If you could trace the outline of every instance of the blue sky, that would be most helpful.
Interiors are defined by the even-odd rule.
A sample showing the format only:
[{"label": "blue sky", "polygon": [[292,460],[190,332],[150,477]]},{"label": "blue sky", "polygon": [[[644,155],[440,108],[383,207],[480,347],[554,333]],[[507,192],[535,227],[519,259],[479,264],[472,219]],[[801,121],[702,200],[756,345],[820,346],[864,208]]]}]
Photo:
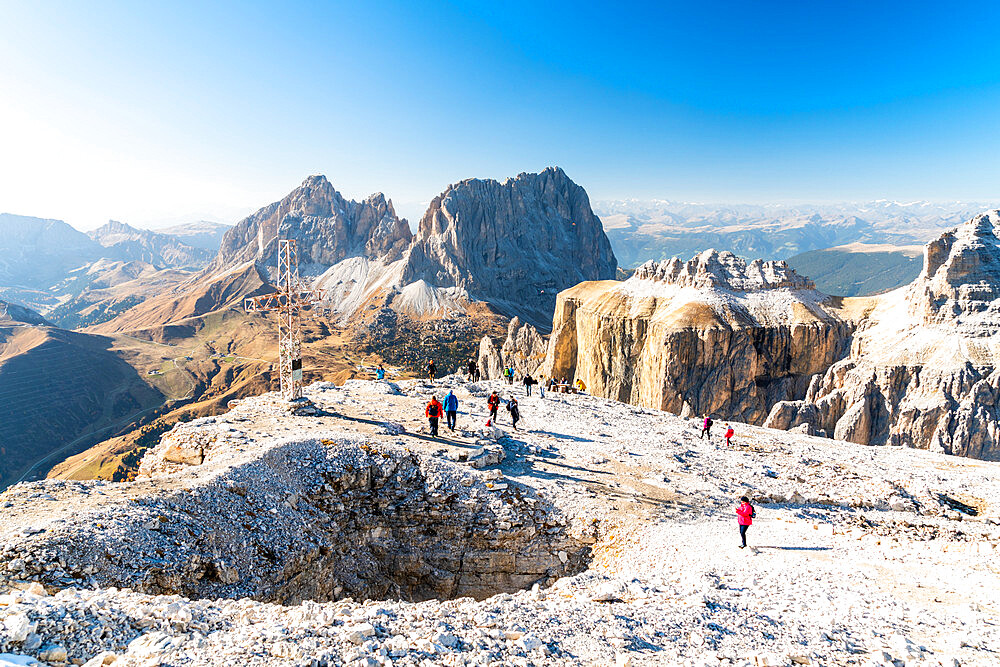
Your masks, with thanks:
[{"label": "blue sky", "polygon": [[596,199],[635,197],[731,202],[1000,198],[1000,3],[742,2],[637,3],[535,2],[471,3],[198,3],[0,2],[0,211],[59,218],[90,228],[112,217],[139,224],[210,217],[232,220],[287,193],[309,173],[325,173],[344,194],[357,199],[380,189],[410,218],[448,184],[467,177],[504,177],[558,163]]}]

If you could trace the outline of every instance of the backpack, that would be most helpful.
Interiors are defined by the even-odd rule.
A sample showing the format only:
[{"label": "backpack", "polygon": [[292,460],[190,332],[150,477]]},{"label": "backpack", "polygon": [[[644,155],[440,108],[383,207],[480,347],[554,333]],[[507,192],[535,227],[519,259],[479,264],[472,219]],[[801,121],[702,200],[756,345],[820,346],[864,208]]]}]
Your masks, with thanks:
[{"label": "backpack", "polygon": [[439,417],[439,409],[436,404],[432,404],[428,406],[428,413],[430,417]]},{"label": "backpack", "polygon": [[757,518],[756,517],[756,511],[755,507],[751,505],[751,513],[750,515],[751,519]]}]

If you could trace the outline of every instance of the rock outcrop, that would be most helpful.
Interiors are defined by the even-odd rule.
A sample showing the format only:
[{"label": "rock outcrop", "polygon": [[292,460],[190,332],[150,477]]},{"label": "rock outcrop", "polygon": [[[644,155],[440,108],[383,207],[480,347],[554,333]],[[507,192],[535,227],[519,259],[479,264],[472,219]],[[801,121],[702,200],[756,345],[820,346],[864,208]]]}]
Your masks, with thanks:
[{"label": "rock outcrop", "polygon": [[506,338],[499,349],[495,345],[489,336],[484,336],[480,343],[478,362],[479,371],[485,379],[500,379],[504,368],[511,367],[514,371],[515,377],[520,378],[528,373],[538,379],[538,373],[545,360],[546,348],[545,341],[535,327],[514,317],[509,323]]},{"label": "rock outcrop", "polygon": [[458,288],[467,292],[471,299],[490,302],[509,315],[517,315],[542,327],[549,323],[557,292],[582,281],[614,278],[618,265],[601,223],[592,211],[586,191],[574,182],[558,167],[550,167],[537,174],[524,173],[501,182],[489,179],[468,179],[450,187],[433,200],[423,217],[401,278],[405,285],[421,280],[441,288]]},{"label": "rock outcrop", "polygon": [[852,324],[843,302],[815,291],[810,283],[781,262],[746,262],[732,253],[709,250],[685,263],[675,259],[659,264],[647,263],[625,282],[607,281],[583,283],[559,294],[543,373],[547,376],[582,379],[592,393],[642,406],[672,411],[683,415],[702,414],[760,424],[776,402],[803,396],[812,375],[822,372],[846,353]]},{"label": "rock outcrop", "polygon": [[945,233],[926,246],[923,271],[911,285],[878,297],[854,336],[849,357],[831,366],[823,375],[814,378],[804,401],[775,405],[765,424],[779,429],[800,426],[841,439],[864,444],[909,446],[984,459],[1000,459],[1000,372],[997,364],[1000,353],[1000,247],[996,234],[1000,211],[982,213],[963,225]]}]

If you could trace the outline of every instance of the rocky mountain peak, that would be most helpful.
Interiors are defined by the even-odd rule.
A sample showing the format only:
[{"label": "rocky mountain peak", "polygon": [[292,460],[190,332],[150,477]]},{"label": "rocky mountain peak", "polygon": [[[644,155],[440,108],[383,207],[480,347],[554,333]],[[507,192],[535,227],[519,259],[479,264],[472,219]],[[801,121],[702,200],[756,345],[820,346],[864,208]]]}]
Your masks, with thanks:
[{"label": "rocky mountain peak", "polygon": [[586,192],[559,168],[551,167],[535,174],[524,173],[501,182],[490,179],[468,179],[452,185],[434,199],[420,222],[416,240],[408,258],[403,282],[423,280],[438,286],[463,288],[472,298],[489,301],[545,327],[549,323],[557,292],[582,281],[613,278],[618,265],[599,219],[593,212]]},{"label": "rocky mountain peak", "polygon": [[710,248],[685,263],[676,257],[663,262],[649,261],[637,268],[633,280],[650,280],[683,287],[706,288],[718,288],[743,292],[777,288],[814,289],[813,282],[798,274],[783,261],[756,259],[748,263],[745,259],[727,251],[720,252]]},{"label": "rocky mountain peak", "polygon": [[240,222],[227,232],[222,242],[219,254],[211,268],[215,270],[231,268],[249,261],[255,261],[267,266],[275,265],[278,238],[294,238],[298,240],[300,266],[308,271],[310,265],[330,266],[350,256],[366,256],[390,262],[399,259],[412,239],[408,224],[397,216],[391,202],[381,193],[373,194],[361,202],[345,199],[323,175],[313,175],[308,177],[294,190],[281,200],[268,205]]},{"label": "rocky mountain peak", "polygon": [[958,328],[961,333],[972,335],[989,335],[1000,332],[1000,243],[996,235],[996,227],[1000,222],[1000,209],[978,214],[967,222],[942,234],[926,246],[923,272],[907,290],[908,312],[927,325],[947,324]]}]

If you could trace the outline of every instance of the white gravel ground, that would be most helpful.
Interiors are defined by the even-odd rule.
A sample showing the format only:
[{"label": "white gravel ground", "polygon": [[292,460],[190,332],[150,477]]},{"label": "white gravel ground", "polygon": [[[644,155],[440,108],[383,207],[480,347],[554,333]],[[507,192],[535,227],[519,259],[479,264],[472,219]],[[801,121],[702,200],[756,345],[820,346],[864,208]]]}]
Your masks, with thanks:
[{"label": "white gravel ground", "polygon": [[[1000,665],[999,465],[910,450],[875,448],[736,424],[733,447],[723,444],[724,423],[716,424],[712,439],[699,439],[697,424],[669,414],[582,395],[523,396],[518,386],[523,428],[514,434],[502,409],[504,462],[498,468],[468,472],[481,485],[524,484],[546,499],[592,547],[590,568],[550,586],[487,598],[421,602],[339,600],[286,607],[247,599],[189,600],[109,588],[43,588],[26,578],[0,601],[0,667],[43,659],[51,664],[180,665],[878,665]],[[327,415],[293,417],[273,408],[273,396],[246,400],[232,414],[183,427],[221,436],[203,466],[131,484],[37,482],[19,485],[0,495],[0,538],[9,546],[42,539],[37,526],[74,530],[72,517],[88,502],[100,507],[128,494],[192,494],[210,476],[271,451],[275,442],[302,442],[320,432],[377,443],[394,443],[441,459],[462,460],[482,441],[486,394],[494,387],[511,394],[512,388],[494,382],[468,386],[452,376],[432,386],[412,380],[398,385],[353,381],[343,388],[316,384],[306,393]],[[422,415],[426,397],[453,387],[460,399],[459,434],[429,439]],[[746,551],[740,549],[734,511],[736,499],[747,493],[758,509]]]}]

